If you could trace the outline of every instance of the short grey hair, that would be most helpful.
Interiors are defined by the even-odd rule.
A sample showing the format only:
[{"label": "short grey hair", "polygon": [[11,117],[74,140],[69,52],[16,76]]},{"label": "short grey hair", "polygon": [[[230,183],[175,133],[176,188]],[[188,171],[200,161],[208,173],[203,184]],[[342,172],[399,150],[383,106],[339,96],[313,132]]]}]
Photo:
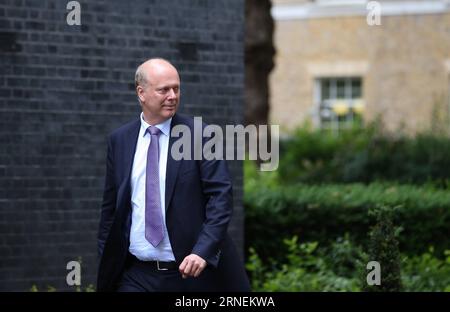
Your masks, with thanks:
[{"label": "short grey hair", "polygon": [[135,88],[139,87],[137,86],[143,86],[144,88],[147,84],[148,83],[146,75],[143,69],[142,63],[137,69],[135,75]]}]

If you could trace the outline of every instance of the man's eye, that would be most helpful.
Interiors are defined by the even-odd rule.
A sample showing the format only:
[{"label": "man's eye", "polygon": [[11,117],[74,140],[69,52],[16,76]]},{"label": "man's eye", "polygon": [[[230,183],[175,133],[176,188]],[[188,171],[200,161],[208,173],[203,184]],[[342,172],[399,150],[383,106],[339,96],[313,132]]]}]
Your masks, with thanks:
[{"label": "man's eye", "polygon": [[174,93],[178,93],[179,89],[179,87],[169,88],[168,86],[167,88],[157,89],[158,92],[162,94],[165,94],[168,93],[172,88]]}]

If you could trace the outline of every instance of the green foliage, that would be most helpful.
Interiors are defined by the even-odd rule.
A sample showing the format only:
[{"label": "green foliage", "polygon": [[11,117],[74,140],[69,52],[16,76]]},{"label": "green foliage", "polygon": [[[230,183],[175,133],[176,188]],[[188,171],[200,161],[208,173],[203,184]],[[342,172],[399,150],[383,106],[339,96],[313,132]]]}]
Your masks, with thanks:
[{"label": "green foliage", "polygon": [[244,184],[244,192],[249,193],[258,190],[262,185],[266,188],[276,188],[281,184],[278,175],[278,171],[262,171],[258,170],[257,165],[252,161],[248,160],[244,160],[244,167],[243,165],[245,179]]},{"label": "green foliage", "polygon": [[[46,285],[46,289],[44,290],[40,290],[36,284],[34,284],[30,287],[29,291],[32,292],[56,292],[57,290],[54,286],[48,285]],[[95,287],[93,284],[89,284],[89,285],[83,288],[81,286],[77,286],[75,289],[76,292],[95,292]]]},{"label": "green foliage", "polygon": [[263,259],[267,260],[271,257],[280,260],[287,251],[285,247],[280,249],[282,238],[297,235],[304,241],[317,241],[321,243],[326,243],[343,235],[347,232],[351,233],[351,239],[362,245],[367,245],[369,227],[374,225],[376,220],[373,215],[368,216],[369,209],[381,205],[397,207],[392,220],[403,230],[399,238],[400,250],[408,254],[416,254],[425,252],[430,245],[434,245],[439,254],[450,246],[450,238],[447,233],[450,222],[450,192],[429,186],[425,187],[381,183],[363,184],[327,185],[312,185],[302,184],[290,186],[267,186],[266,182],[254,180],[251,185],[245,185],[244,202],[246,212],[245,231],[247,250],[251,246],[258,250]]},{"label": "green foliage", "polygon": [[[252,273],[252,289],[255,291],[359,291],[359,282],[356,276],[351,277],[344,274],[339,274],[339,270],[335,270],[337,262],[333,262],[329,257],[328,259],[324,250],[318,250],[318,242],[311,242],[299,244],[296,235],[291,239],[285,239],[284,243],[289,252],[286,257],[286,263],[279,265],[273,262],[271,267],[265,266],[253,248],[247,268]],[[341,248],[338,243],[332,246],[336,250]],[[353,264],[358,263],[353,260]],[[345,272],[345,269],[340,270]]]},{"label": "green foliage", "polygon": [[280,155],[279,174],[281,183],[288,184],[301,182],[306,183],[349,183],[356,182],[369,183],[376,180],[385,181],[394,181],[404,183],[422,184],[431,182],[447,188],[450,176],[450,158],[448,154],[450,147],[450,138],[442,133],[430,132],[423,132],[414,137],[396,136],[381,133],[379,124],[374,123],[366,128],[351,129],[343,132],[338,135],[325,130],[311,130],[308,126],[296,130],[290,138],[280,141]]},{"label": "green foliage", "polygon": [[94,285],[92,284],[87,285],[89,286],[84,287],[84,290],[81,286],[77,286],[76,288],[76,292],[95,292],[96,290]]},{"label": "green foliage", "polygon": [[417,256],[405,256],[402,260],[402,280],[406,291],[443,291],[450,292],[450,250],[444,251],[445,259],[443,260],[436,256],[434,248],[430,247],[427,253]]},{"label": "green foliage", "polygon": [[[450,159],[448,155],[450,148],[448,116],[441,116],[441,110],[436,110],[435,119],[440,122],[429,131],[410,137],[398,132],[395,136],[382,133],[380,124],[375,123],[364,129],[358,128],[340,131],[338,135],[329,131],[302,128],[280,143],[280,161],[278,170],[273,172],[260,172],[251,161],[244,162],[244,204],[246,212],[245,226],[246,248],[250,253],[247,268],[252,274],[253,289],[264,291],[324,291],[369,290],[394,291],[398,290],[415,291],[450,291],[450,237],[447,233],[450,225]],[[370,259],[381,263],[382,286],[374,289],[366,289],[366,265]],[[293,235],[296,239],[282,240]]]},{"label": "green foliage", "polygon": [[[56,292],[56,288],[50,285],[46,285],[46,290],[42,290],[44,291],[49,292]],[[29,291],[32,292],[40,292],[41,290],[40,291],[36,284],[33,284],[30,289]]]},{"label": "green foliage", "polygon": [[400,262],[397,236],[399,231],[395,227],[393,223],[393,214],[395,210],[384,206],[380,206],[368,212],[376,217],[376,223],[371,232],[370,231],[369,256],[370,261],[377,261],[381,267],[381,285],[369,285],[364,282],[364,290],[369,291],[393,292],[397,292],[402,290],[400,270]]},{"label": "green foliage", "polygon": [[[328,246],[321,245],[316,242],[299,243],[298,238],[295,236],[290,239],[285,239],[284,244],[288,251],[283,260],[278,262],[274,261],[266,265],[255,249],[251,247],[247,268],[251,275],[252,291],[362,291],[361,287],[366,281],[366,266],[370,257],[363,251],[361,247],[353,243],[346,237],[337,239]],[[448,257],[444,260],[437,258],[432,247],[428,252],[418,256],[409,257],[401,254],[401,279],[404,291],[450,291],[450,249],[444,253]],[[381,278],[381,285],[386,282],[382,263]],[[383,287],[378,289],[386,291]]]}]

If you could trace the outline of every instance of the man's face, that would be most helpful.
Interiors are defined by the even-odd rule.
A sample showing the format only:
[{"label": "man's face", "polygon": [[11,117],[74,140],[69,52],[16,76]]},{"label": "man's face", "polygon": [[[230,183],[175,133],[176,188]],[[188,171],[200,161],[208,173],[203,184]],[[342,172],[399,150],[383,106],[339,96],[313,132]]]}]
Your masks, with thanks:
[{"label": "man's face", "polygon": [[137,87],[137,92],[140,99],[143,112],[146,121],[153,125],[160,123],[172,117],[178,109],[180,94],[180,81],[179,76],[175,68],[166,63],[158,63],[158,64],[145,67],[145,73],[147,77],[147,81],[146,85]]}]

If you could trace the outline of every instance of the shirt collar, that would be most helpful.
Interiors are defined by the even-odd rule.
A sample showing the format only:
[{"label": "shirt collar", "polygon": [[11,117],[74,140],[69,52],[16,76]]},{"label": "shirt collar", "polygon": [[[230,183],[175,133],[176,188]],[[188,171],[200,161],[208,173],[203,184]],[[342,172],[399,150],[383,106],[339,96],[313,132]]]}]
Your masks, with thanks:
[{"label": "shirt collar", "polygon": [[[170,132],[170,128],[172,119],[172,117],[163,122],[155,125],[154,126],[161,130],[161,131],[164,135],[169,136]],[[151,125],[147,123],[144,119],[144,116],[142,112],[140,116],[141,124],[141,128],[143,128],[143,136],[145,136],[146,132],[146,131]]]}]

